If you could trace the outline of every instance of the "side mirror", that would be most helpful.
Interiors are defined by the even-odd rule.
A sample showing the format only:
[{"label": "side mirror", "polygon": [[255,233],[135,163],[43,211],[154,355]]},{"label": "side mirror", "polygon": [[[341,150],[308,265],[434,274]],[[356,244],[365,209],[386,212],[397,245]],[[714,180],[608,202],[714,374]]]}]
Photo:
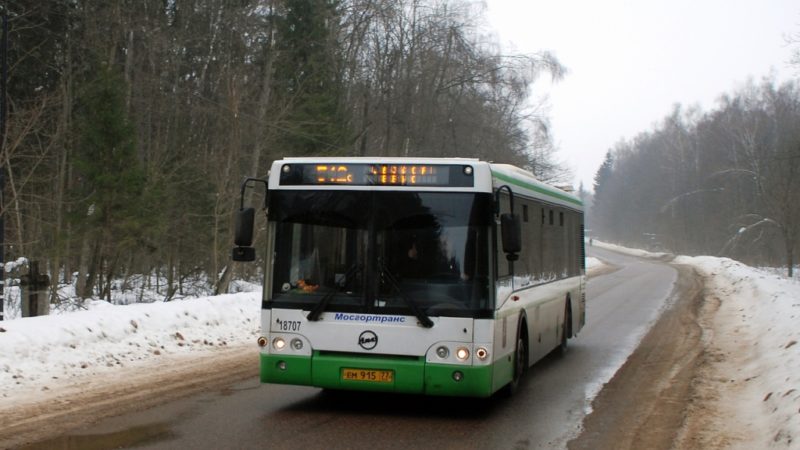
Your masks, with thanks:
[{"label": "side mirror", "polygon": [[235,247],[232,253],[232,259],[235,261],[250,262],[255,260],[255,249],[251,247],[253,240],[253,234],[255,214],[254,208],[244,208],[237,211],[235,222]]},{"label": "side mirror", "polygon": [[500,216],[501,222],[501,230],[503,251],[509,261],[516,261],[518,258],[518,254],[521,250],[521,224],[520,217],[515,214],[505,213]]},{"label": "side mirror", "polygon": [[252,244],[255,213],[254,208],[244,208],[237,211],[235,225],[235,245],[241,247],[250,247]]}]

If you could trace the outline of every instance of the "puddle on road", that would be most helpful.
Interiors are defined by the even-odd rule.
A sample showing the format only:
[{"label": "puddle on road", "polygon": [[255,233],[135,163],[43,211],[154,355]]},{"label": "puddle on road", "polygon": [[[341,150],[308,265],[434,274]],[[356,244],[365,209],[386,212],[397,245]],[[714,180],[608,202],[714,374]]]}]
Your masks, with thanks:
[{"label": "puddle on road", "polygon": [[149,425],[139,426],[115,432],[102,434],[68,435],[28,445],[20,448],[26,450],[98,450],[125,447],[136,445],[148,444],[167,440],[178,436],[170,428],[169,423],[159,423]]}]

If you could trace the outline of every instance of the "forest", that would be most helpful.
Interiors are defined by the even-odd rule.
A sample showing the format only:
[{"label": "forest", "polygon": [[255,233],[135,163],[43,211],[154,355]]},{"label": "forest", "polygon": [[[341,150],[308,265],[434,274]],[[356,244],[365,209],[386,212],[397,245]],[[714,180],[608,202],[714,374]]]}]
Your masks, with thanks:
[{"label": "forest", "polygon": [[650,131],[643,132],[632,139],[620,141],[609,151],[595,178],[593,205],[588,225],[596,237],[637,247],[673,252],[677,254],[726,256],[749,264],[786,268],[788,276],[792,277],[800,245],[800,84],[796,81],[778,82],[768,77],[760,82],[749,82],[735,92],[721,96],[715,109],[707,112],[678,105]]},{"label": "forest", "polygon": [[556,164],[545,104],[531,97],[530,88],[540,75],[558,81],[566,69],[550,54],[505,55],[484,25],[482,3],[465,0],[92,0],[9,0],[3,4],[8,18],[7,117],[0,160],[5,180],[1,213],[5,223],[5,260],[35,259],[56,285],[74,285],[76,296],[111,299],[111,291],[126,291],[133,276],[153,278],[164,300],[181,293],[186,280],[204,279],[208,292],[225,293],[232,277],[255,277],[230,263],[233,214],[241,181],[247,176],[264,176],[272,160],[287,156],[459,156],[510,163],[530,169],[545,181],[564,180],[564,169]]}]

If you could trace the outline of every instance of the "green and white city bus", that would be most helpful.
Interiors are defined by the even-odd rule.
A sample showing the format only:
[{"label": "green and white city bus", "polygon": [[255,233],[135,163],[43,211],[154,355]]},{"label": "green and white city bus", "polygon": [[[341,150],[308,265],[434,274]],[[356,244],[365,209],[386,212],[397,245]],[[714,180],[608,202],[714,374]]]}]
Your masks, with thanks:
[{"label": "green and white city bus", "polygon": [[577,197],[536,180],[530,173],[512,166],[458,158],[289,158],[273,162],[268,179],[247,179],[242,186],[242,206],[237,216],[235,261],[254,261],[256,254],[253,244],[254,209],[244,205],[245,188],[255,181],[267,185],[266,202],[267,227],[264,242],[264,283],[261,322],[260,378],[262,382],[315,386],[319,388],[487,397],[504,387],[513,392],[528,367],[556,348],[566,349],[567,339],[576,335],[585,323],[585,278],[582,203]]}]

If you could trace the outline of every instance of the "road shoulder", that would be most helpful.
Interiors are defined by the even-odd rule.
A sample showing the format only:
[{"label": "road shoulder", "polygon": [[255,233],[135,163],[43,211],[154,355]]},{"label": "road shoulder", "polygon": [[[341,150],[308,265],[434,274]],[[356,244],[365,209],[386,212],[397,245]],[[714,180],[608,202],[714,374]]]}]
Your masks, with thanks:
[{"label": "road shoulder", "polygon": [[37,441],[83,427],[104,418],[145,409],[206,390],[222,388],[234,382],[257,376],[258,364],[258,354],[253,346],[240,346],[198,355],[183,355],[173,358],[166,358],[158,363],[143,365],[135,369],[131,368],[123,373],[107,374],[101,377],[82,378],[55,389],[36,393],[7,405],[0,406],[0,448],[10,448]]},{"label": "road shoulder", "polygon": [[583,433],[568,443],[568,449],[647,449],[671,448],[682,431],[687,414],[687,407],[694,392],[693,383],[704,356],[703,331],[698,319],[704,306],[702,279],[690,266],[677,266],[678,277],[671,299],[671,304],[642,340],[639,346],[592,402],[592,413],[586,416],[583,423]]}]

